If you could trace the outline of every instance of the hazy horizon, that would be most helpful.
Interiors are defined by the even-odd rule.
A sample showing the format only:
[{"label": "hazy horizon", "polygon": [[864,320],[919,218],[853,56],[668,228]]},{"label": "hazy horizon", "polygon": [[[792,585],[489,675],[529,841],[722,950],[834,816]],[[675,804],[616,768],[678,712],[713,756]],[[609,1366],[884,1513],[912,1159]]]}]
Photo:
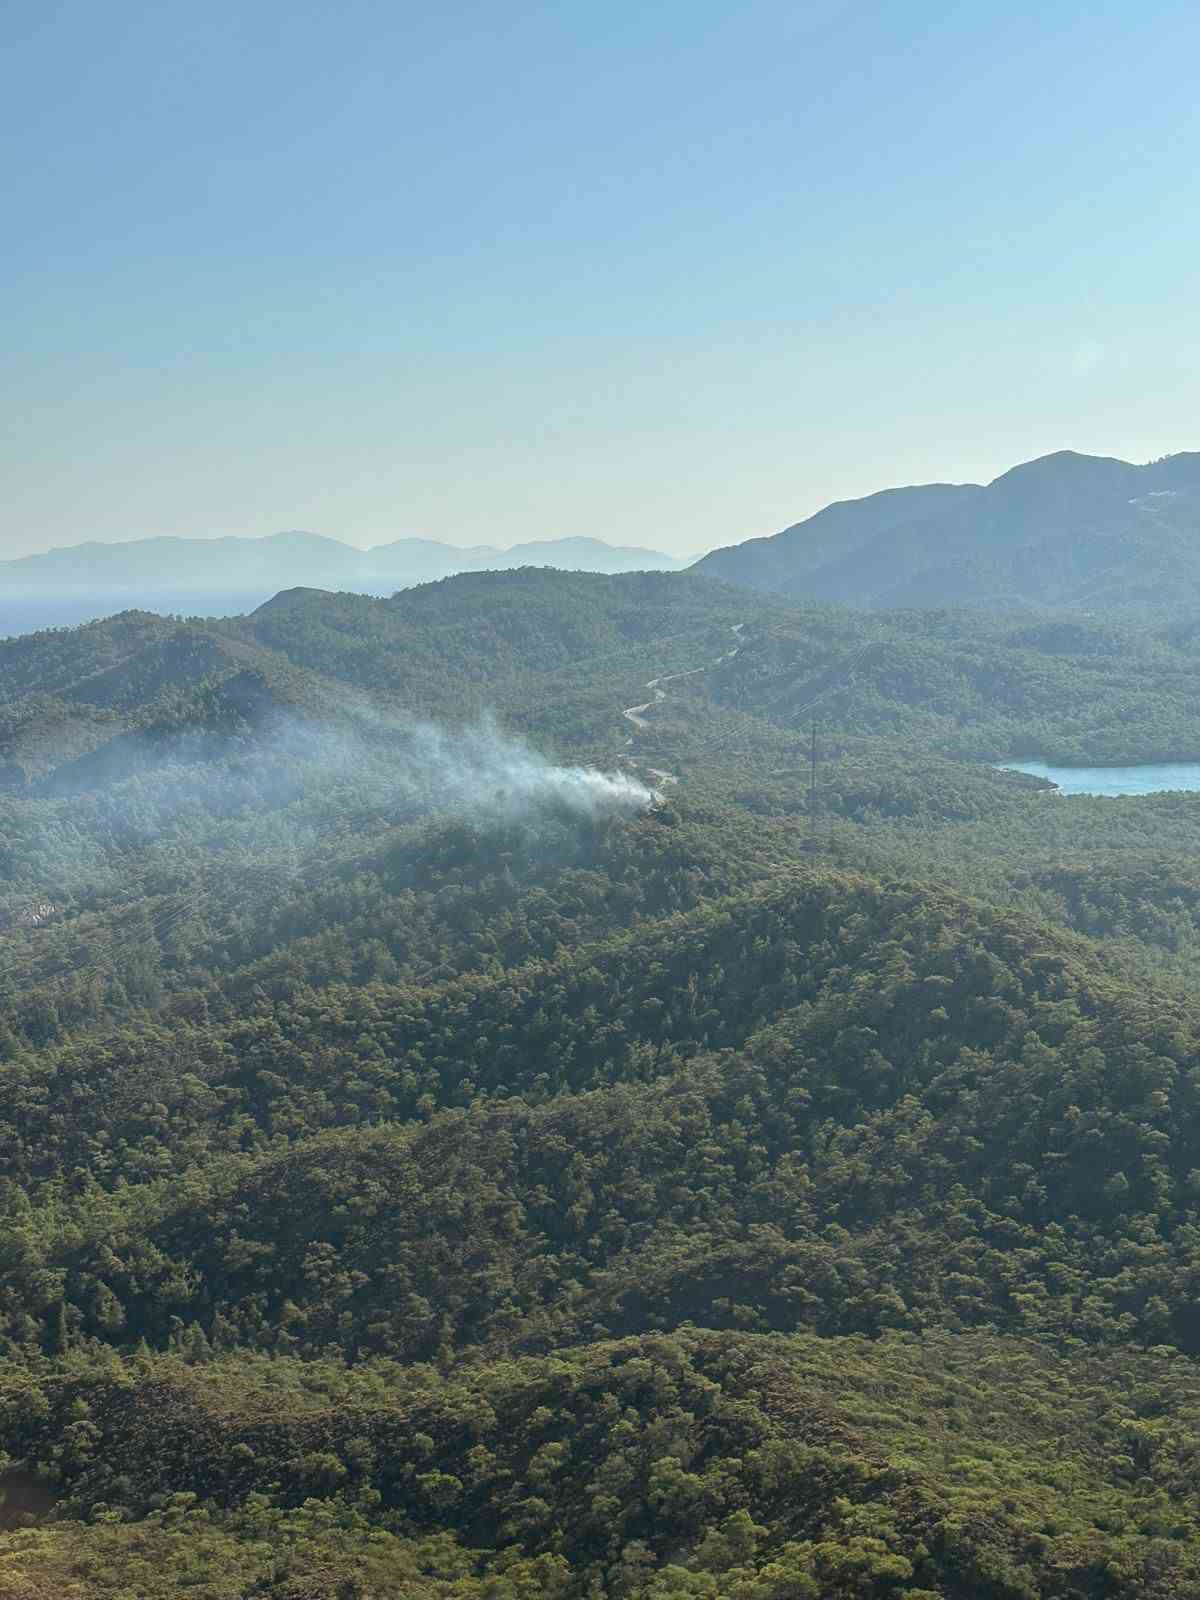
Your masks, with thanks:
[{"label": "hazy horizon", "polygon": [[[665,537],[625,537],[619,528],[602,532],[541,533],[518,537],[470,538],[453,534],[415,531],[369,535],[284,524],[251,531],[218,529],[177,532],[143,532],[115,533],[102,537],[92,534],[10,553],[0,545],[0,562],[91,543],[113,545],[172,538],[209,540],[230,539],[262,540],[289,535],[309,535],[337,542],[362,553],[406,540],[427,541],[458,549],[492,548],[502,551],[521,545],[559,542],[574,539],[595,540],[610,546],[641,548],[685,560],[698,559],[716,549],[775,534],[834,503],[866,497],[890,489],[931,484],[987,485],[1022,463],[1010,461],[985,476],[975,478],[936,472],[904,483],[892,482],[875,484],[852,494],[837,495],[767,528],[745,532],[701,546],[686,547]],[[1192,429],[1192,439],[1171,450],[1151,450],[1140,458],[1119,451],[1079,450],[1069,446],[1055,447],[1026,459],[1035,460],[1053,454],[1075,454],[1118,459],[1137,465],[1200,448],[1200,433]]]},{"label": "hazy horizon", "polygon": [[[421,532],[404,532],[363,540],[342,532],[331,532],[318,528],[281,525],[261,531],[244,532],[226,529],[191,533],[167,533],[159,532],[116,534],[104,538],[88,535],[32,550],[22,551],[13,556],[0,552],[0,561],[47,553],[94,543],[105,545],[130,544],[161,539],[203,540],[210,541],[232,539],[256,541],[295,535],[331,540],[363,553],[407,540],[440,544],[456,549],[472,550],[489,547],[501,551],[527,544],[552,543],[578,539],[595,540],[613,547],[626,546],[676,554],[648,543],[624,540],[616,536],[584,533],[546,534],[523,539],[498,541],[457,539],[448,535],[444,537]],[[696,557],[706,552],[697,550]]]}]

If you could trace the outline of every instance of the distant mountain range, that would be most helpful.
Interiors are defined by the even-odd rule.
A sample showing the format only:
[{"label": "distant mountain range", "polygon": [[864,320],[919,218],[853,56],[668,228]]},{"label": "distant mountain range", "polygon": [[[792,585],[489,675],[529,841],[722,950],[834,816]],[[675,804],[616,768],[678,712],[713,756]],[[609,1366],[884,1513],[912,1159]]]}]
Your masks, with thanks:
[{"label": "distant mountain range", "polygon": [[250,610],[280,590],[301,587],[382,595],[463,572],[536,566],[609,574],[640,570],[677,570],[687,563],[665,553],[636,547],[614,546],[596,538],[576,537],[524,543],[505,549],[493,546],[460,547],[422,538],[407,538],[363,550],[312,532],[291,531],[260,538],[228,537],[197,539],[158,537],[119,543],[88,542],[0,563],[0,635],[34,627],[74,623],[133,606],[161,612],[214,615]]},{"label": "distant mountain range", "polygon": [[[689,568],[695,573],[794,601],[836,603],[867,609],[968,607],[996,612],[1066,612],[1173,620],[1200,615],[1200,452],[1176,454],[1145,465],[1063,451],[1015,467],[986,485],[940,483],[896,488],[830,506],[777,534],[714,550]],[[133,607],[168,614],[219,616],[251,611],[279,592],[306,589],[384,595],[465,572],[534,566],[613,575],[636,570],[677,571],[687,564],[663,552],[580,536],[500,547],[459,547],[421,538],[400,539],[365,551],[317,534],[294,530],[262,538],[154,538],[114,544],[91,542],[0,563],[0,636],[80,622]]]},{"label": "distant mountain range", "polygon": [[1177,454],[1143,466],[1064,451],[1017,466],[987,485],[936,484],[892,489],[830,506],[777,534],[710,552],[692,569],[706,575],[784,597],[870,608],[966,606],[997,611],[1143,612],[1175,615],[1200,612],[1200,453]]}]

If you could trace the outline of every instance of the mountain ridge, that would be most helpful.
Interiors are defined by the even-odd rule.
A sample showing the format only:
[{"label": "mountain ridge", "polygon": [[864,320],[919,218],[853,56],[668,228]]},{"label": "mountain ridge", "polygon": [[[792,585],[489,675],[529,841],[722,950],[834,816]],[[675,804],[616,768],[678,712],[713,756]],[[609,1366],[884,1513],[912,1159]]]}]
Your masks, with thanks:
[{"label": "mountain ridge", "polygon": [[[365,584],[387,589],[465,571],[535,564],[553,566],[573,563],[577,571],[676,570],[686,563],[663,552],[582,536],[522,542],[509,547],[486,545],[463,547],[419,537],[395,539],[362,549],[327,535],[296,528],[258,537],[227,535],[199,539],[162,535],[121,542],[90,540],[0,562],[0,581],[33,590],[40,584],[89,586],[106,581],[113,588],[139,588],[147,585],[212,588],[214,559],[236,564],[224,577],[227,587],[239,576],[257,587],[270,582],[277,590],[289,587],[337,587],[336,582],[316,583],[316,577],[343,581],[342,588]],[[298,556],[312,563],[306,571],[272,564],[278,555],[293,562]],[[159,556],[174,558],[171,571],[156,563]]]},{"label": "mountain ridge", "polygon": [[530,566],[613,575],[633,570],[684,570],[687,561],[661,552],[579,536],[518,544],[505,549],[492,546],[459,547],[421,538],[395,540],[362,550],[325,535],[292,529],[253,539],[231,534],[210,539],[179,539],[168,535],[111,544],[95,540],[0,562],[0,638],[26,635],[44,629],[76,626],[131,607],[164,615],[224,617],[251,611],[280,593],[300,589],[382,596],[470,571],[498,571]]},{"label": "mountain ridge", "polygon": [[1200,453],[1181,453],[1139,465],[1064,449],[1017,465],[984,485],[939,483],[896,487],[830,505],[775,534],[711,551],[690,570],[781,596],[877,609],[958,605],[995,611],[1104,610],[1175,615],[1196,607],[1200,591]]}]

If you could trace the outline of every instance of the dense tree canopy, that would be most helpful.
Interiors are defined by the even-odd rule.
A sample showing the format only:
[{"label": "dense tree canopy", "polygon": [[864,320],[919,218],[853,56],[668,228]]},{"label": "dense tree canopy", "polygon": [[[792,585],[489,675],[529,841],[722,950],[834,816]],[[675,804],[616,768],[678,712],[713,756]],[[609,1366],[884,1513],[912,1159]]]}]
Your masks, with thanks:
[{"label": "dense tree canopy", "polygon": [[[990,763],[1017,755],[1194,756],[1195,653],[1188,630],[1125,632],[1097,623],[788,607],[691,576],[523,573],[464,576],[385,600],[305,594],[222,623],[128,615],[0,645],[0,1596],[329,1600],[385,1595],[466,1600],[825,1600],[1134,1600],[1200,1593],[1200,1019],[1196,796],[1069,800]],[[616,775],[583,801],[555,763]],[[451,785],[448,764],[487,747],[504,758]],[[810,816],[809,723],[820,716],[816,814]]]}]

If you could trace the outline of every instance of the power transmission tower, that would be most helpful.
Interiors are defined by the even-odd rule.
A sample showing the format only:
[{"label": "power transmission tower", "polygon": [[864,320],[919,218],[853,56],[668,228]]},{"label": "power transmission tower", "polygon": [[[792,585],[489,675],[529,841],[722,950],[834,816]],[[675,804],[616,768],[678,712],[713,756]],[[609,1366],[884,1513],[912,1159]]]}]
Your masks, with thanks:
[{"label": "power transmission tower", "polygon": [[819,849],[818,828],[818,765],[817,724],[814,718],[811,731],[810,764],[810,779],[808,803],[808,823],[806,849],[811,852],[815,852]]}]

